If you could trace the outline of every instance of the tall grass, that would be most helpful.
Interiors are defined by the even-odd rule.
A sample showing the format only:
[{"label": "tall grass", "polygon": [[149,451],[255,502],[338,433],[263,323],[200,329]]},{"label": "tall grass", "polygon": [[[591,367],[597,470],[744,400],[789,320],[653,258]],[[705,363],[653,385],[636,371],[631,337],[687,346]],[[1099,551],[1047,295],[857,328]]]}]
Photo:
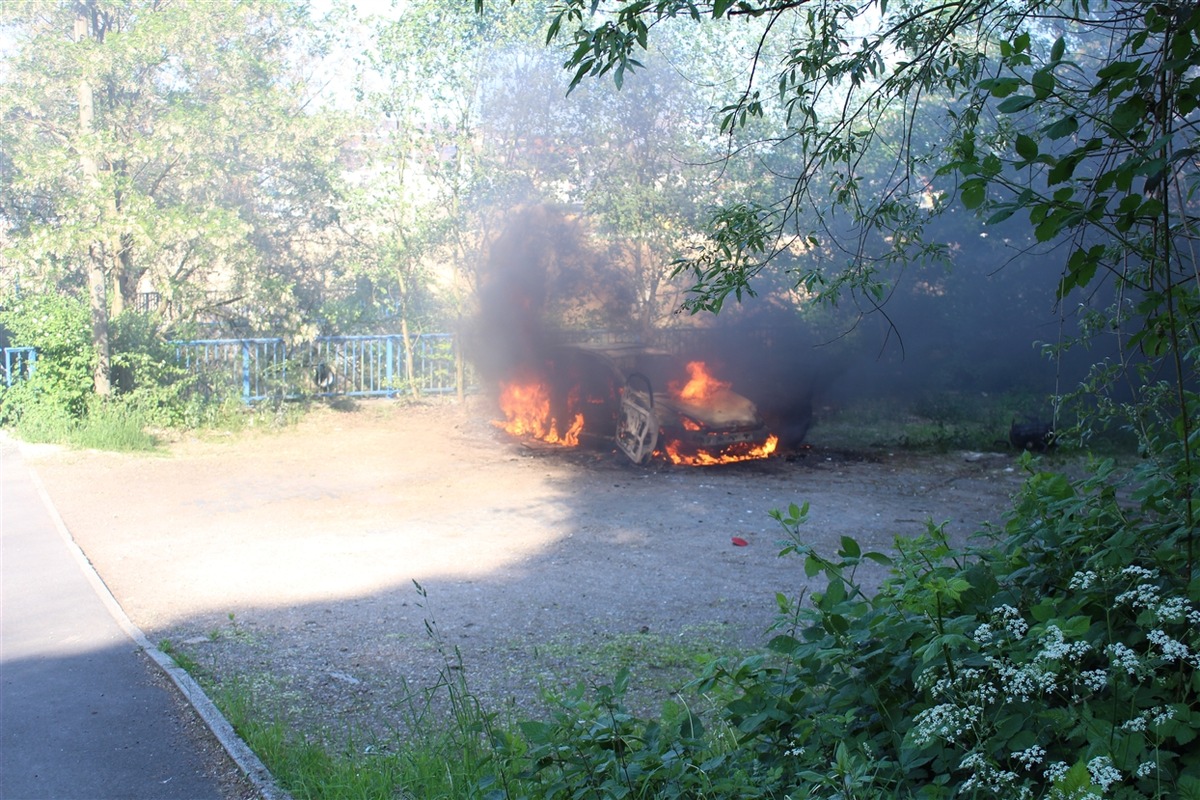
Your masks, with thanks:
[{"label": "tall grass", "polygon": [[155,450],[159,445],[159,440],[147,430],[146,414],[136,404],[118,400],[94,400],[87,405],[86,412],[77,418],[56,405],[38,402],[31,396],[30,401],[22,407],[14,426],[17,435],[26,442],[63,444],[75,447],[115,451],[145,452]]},{"label": "tall grass", "polygon": [[[487,733],[492,721],[466,686],[459,670],[443,669],[438,684],[425,691],[407,694],[410,736],[363,738],[354,733],[334,740],[318,731],[299,731],[282,720],[265,716],[262,710],[268,704],[260,701],[248,681],[239,681],[215,687],[207,680],[215,702],[240,736],[257,755],[282,787],[298,800],[322,798],[415,798],[434,800],[479,796],[478,787],[484,782],[491,756]],[[450,715],[431,715],[433,695],[444,694],[450,699]]]}]

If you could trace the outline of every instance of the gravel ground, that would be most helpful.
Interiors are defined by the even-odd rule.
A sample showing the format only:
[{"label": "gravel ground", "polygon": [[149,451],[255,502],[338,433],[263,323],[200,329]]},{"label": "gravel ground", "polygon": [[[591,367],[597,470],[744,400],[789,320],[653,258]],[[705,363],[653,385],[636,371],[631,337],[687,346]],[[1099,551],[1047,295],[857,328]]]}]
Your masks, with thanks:
[{"label": "gravel ground", "polygon": [[766,512],[792,502],[812,504],[805,537],[830,554],[845,534],[874,549],[888,549],[896,534],[917,534],[931,518],[958,538],[999,517],[1021,480],[1009,454],[851,453],[815,448],[798,457],[714,468],[634,467],[611,449],[576,451],[534,449],[514,443],[495,430],[483,405],[378,403],[316,411],[290,427],[174,442],[155,455],[131,455],[26,446],[26,460],[37,470],[72,533],[133,621],[155,642],[168,641],[217,681],[253,686],[258,700],[307,730],[386,733],[413,723],[426,692],[447,677],[461,677],[490,710],[530,709],[541,690],[584,679],[604,680],[623,662],[633,665],[639,703],[654,706],[687,673],[687,654],[697,648],[720,652],[762,644],[775,612],[775,592],[797,593],[805,584],[800,560],[777,558],[782,532]]}]

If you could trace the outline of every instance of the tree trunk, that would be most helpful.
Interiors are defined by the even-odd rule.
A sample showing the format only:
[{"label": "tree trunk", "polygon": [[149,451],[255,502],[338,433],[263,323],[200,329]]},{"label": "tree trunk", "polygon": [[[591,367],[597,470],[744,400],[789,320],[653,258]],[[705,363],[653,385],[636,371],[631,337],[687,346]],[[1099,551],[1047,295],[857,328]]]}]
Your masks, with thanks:
[{"label": "tree trunk", "polygon": [[[461,336],[456,334],[456,338],[454,350],[456,377],[456,399],[459,404],[465,403],[465,362],[462,351],[461,344]],[[461,324],[458,329],[461,330]]]},{"label": "tree trunk", "polygon": [[410,394],[415,398],[419,397],[419,390],[415,378],[413,346],[409,333],[406,311],[402,311],[401,318],[401,330],[404,343],[405,371],[405,375],[406,381],[409,387]]},{"label": "tree trunk", "polygon": [[[141,279],[147,270],[143,267],[135,267],[132,255],[132,236],[124,233],[121,237],[118,264],[118,271],[114,285],[114,294],[121,295],[121,308],[133,308],[139,310],[139,290]],[[116,306],[114,302],[114,317]]]},{"label": "tree trunk", "polygon": [[[93,362],[93,377],[94,391],[98,396],[105,397],[111,393],[110,370],[109,326],[103,245],[93,245],[88,252],[88,289],[92,328]],[[100,185],[97,163],[88,149],[92,146],[89,140],[94,118],[93,92],[90,84],[84,76],[78,85],[80,149],[81,170],[94,189]],[[83,42],[89,38],[88,22],[84,7],[79,4],[74,24],[74,34],[77,42]]]},{"label": "tree trunk", "polygon": [[105,274],[101,259],[92,254],[89,261],[88,276],[89,302],[91,313],[92,338],[94,354],[93,377],[94,392],[99,396],[106,397],[111,394],[109,332]]}]

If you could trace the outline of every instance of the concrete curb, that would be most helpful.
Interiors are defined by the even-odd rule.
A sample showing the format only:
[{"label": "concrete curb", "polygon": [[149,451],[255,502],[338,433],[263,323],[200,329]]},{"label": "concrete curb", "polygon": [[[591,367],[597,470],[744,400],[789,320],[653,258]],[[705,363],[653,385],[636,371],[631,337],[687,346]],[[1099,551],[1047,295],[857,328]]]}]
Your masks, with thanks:
[{"label": "concrete curb", "polygon": [[[57,531],[91,586],[110,614],[126,634],[158,665],[174,684],[210,730],[219,743],[260,793],[264,800],[292,800],[291,796],[280,787],[264,764],[236,733],[229,722],[193,678],[170,657],[149,641],[145,635],[126,614],[76,542],[59,514],[35,469],[26,463],[26,468],[35,488]],[[17,442],[24,458],[26,452],[21,443]]]}]

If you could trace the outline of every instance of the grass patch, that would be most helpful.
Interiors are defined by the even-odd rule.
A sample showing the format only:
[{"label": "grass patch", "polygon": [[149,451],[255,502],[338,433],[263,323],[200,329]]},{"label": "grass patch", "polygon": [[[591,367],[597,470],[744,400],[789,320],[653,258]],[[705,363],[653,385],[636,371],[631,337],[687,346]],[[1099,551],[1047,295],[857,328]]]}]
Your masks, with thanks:
[{"label": "grass patch", "polygon": [[1025,395],[1005,395],[938,393],[916,398],[870,398],[856,401],[819,413],[808,440],[813,445],[857,449],[901,449],[938,452],[955,450],[1002,451],[1011,449],[1008,439],[1009,430],[1014,421],[1026,421],[1031,413],[1048,422],[1052,414],[1045,401]]},{"label": "grass patch", "polygon": [[16,434],[25,441],[35,443],[65,444],[72,447],[125,452],[147,452],[157,450],[160,444],[158,438],[148,431],[145,416],[135,404],[115,400],[101,401],[90,402],[83,416],[76,418],[63,409],[48,403],[32,403],[19,415],[14,426]]},{"label": "grass patch", "polygon": [[696,672],[717,658],[737,655],[741,652],[729,642],[726,627],[718,623],[687,627],[674,636],[651,632],[627,633],[584,639],[562,635],[534,647],[532,667],[540,671],[544,679],[543,691],[556,696],[566,687],[582,682],[593,683],[609,680],[621,670],[627,671],[631,678],[626,701],[635,710],[646,713],[656,710],[663,700],[684,691],[684,686]]},{"label": "grass patch", "polygon": [[115,402],[93,403],[87,414],[77,424],[69,439],[69,443],[77,447],[104,450],[130,452],[144,452],[157,450],[159,443],[158,439],[146,430],[147,426],[145,416],[130,404]]},{"label": "grass patch", "polygon": [[161,449],[163,443],[178,438],[182,431],[193,431],[202,437],[236,435],[256,431],[276,431],[295,425],[315,407],[307,402],[281,402],[247,406],[239,400],[229,400],[191,403],[169,420],[163,421],[165,412],[147,405],[144,398],[125,395],[104,399],[93,398],[77,416],[53,403],[41,401],[34,393],[27,393],[18,413],[10,415],[9,424],[19,438],[29,443],[56,444],[78,448],[122,452],[153,452]]},{"label": "grass patch", "polygon": [[[540,796],[524,784],[529,716],[503,720],[474,694],[457,651],[444,647],[432,625],[429,646],[437,649],[445,663],[432,687],[400,693],[395,731],[380,735],[298,728],[288,706],[299,699],[280,696],[280,687],[268,674],[242,675],[217,683],[214,670],[165,641],[160,646],[203,686],[241,737],[294,798],[486,798],[503,783],[508,797]],[[702,666],[721,656],[736,655],[723,625],[692,626],[676,635],[631,633],[580,642],[569,636],[558,636],[538,647],[527,667],[541,671],[549,685],[533,718],[556,727],[565,719],[598,712],[591,697],[621,675],[623,702],[663,715],[676,727],[694,716],[689,706],[699,704],[700,696],[680,697],[681,688]]]},{"label": "grass patch", "polygon": [[477,788],[484,779],[491,753],[486,734],[491,722],[459,681],[439,687],[451,693],[453,714],[439,720],[427,718],[417,734],[384,738],[349,735],[334,741],[319,731],[300,731],[267,710],[272,700],[262,697],[262,681],[241,680],[205,688],[239,735],[258,756],[282,787],[298,800],[313,798],[459,798],[481,796]]}]

